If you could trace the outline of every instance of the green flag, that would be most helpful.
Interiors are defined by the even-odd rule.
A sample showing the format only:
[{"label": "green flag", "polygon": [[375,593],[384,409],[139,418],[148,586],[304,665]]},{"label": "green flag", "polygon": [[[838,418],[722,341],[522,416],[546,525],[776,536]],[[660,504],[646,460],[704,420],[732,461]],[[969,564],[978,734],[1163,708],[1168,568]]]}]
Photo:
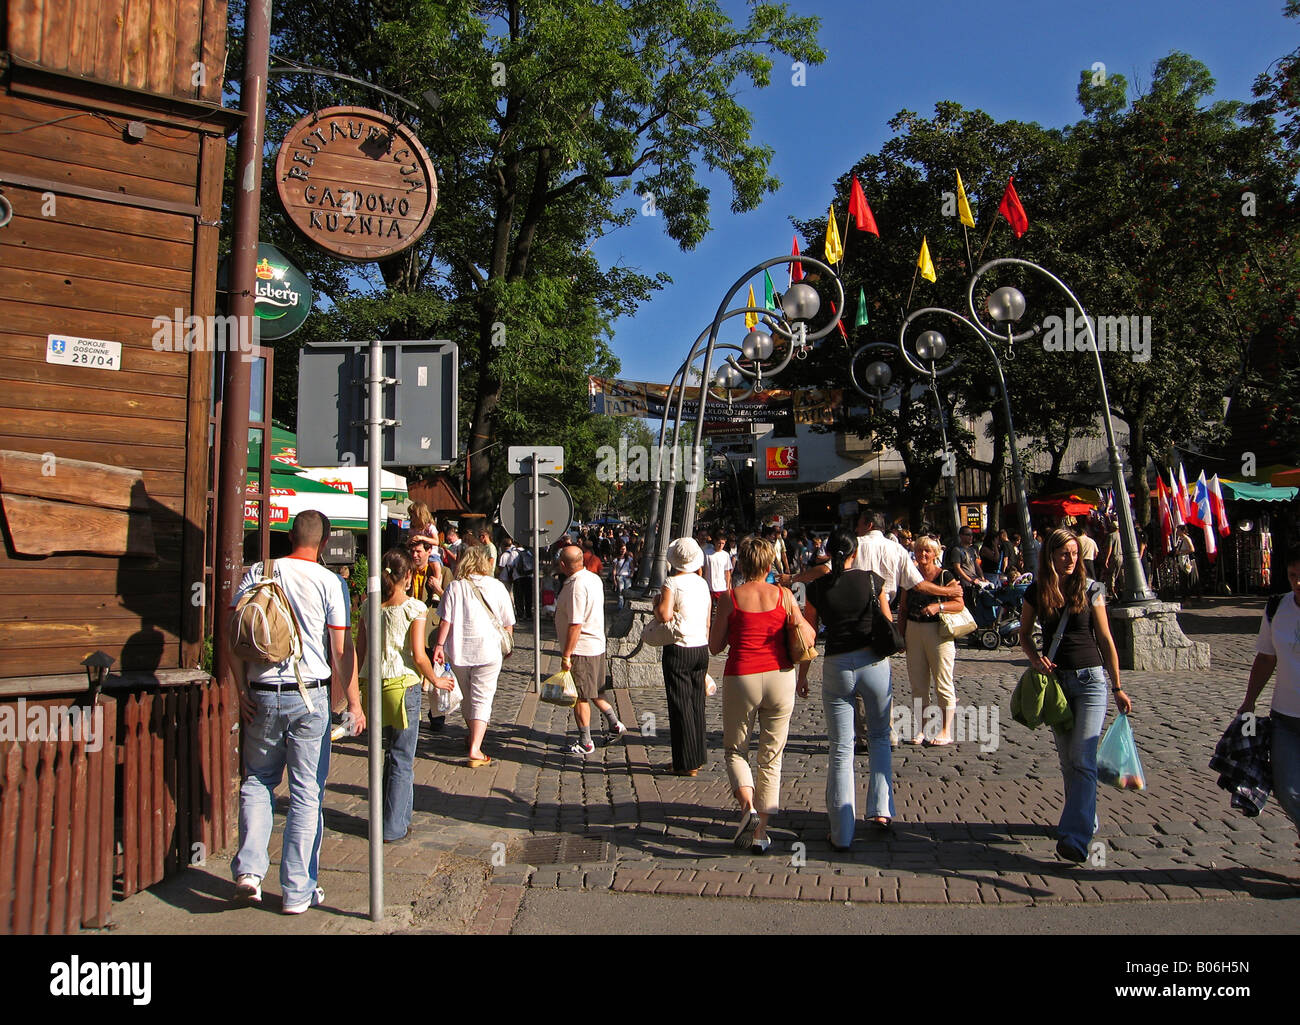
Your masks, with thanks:
[{"label": "green flag", "polygon": [[857,308],[854,325],[855,329],[868,324],[868,316],[864,292],[860,286]]},{"label": "green flag", "polygon": [[770,311],[776,310],[774,285],[769,273],[765,270],[764,272],[765,278],[765,308]]}]

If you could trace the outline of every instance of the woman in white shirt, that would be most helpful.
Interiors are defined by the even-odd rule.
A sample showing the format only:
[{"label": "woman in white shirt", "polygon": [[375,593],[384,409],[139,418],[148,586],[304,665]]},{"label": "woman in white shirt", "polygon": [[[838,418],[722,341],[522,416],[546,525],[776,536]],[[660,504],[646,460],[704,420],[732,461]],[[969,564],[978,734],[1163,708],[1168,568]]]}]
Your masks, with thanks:
[{"label": "woman in white shirt", "polygon": [[690,538],[678,538],[669,547],[667,557],[673,573],[665,582],[655,609],[658,620],[673,625],[678,641],[664,647],[662,664],[668,703],[673,772],[678,775],[694,777],[707,760],[705,725],[706,679],[709,659],[708,638],[712,595],[700,572],[704,559],[698,543]]},{"label": "woman in white shirt", "polygon": [[481,545],[463,549],[456,567],[456,578],[447,588],[439,608],[440,622],[434,654],[434,663],[450,662],[463,692],[462,711],[469,730],[469,765],[473,768],[489,765],[492,760],[481,751],[503,660],[501,641],[502,634],[512,635],[515,619],[509,595],[502,583],[493,577],[494,561],[489,548]]}]

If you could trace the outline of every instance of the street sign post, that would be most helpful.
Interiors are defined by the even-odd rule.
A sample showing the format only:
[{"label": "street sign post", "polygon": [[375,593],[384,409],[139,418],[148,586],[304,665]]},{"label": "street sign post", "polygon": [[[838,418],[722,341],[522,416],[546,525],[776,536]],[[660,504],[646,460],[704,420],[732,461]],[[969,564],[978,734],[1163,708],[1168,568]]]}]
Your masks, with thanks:
[{"label": "street sign post", "polygon": [[498,511],[498,519],[514,539],[531,531],[534,567],[533,586],[534,690],[540,693],[540,585],[542,569],[541,543],[544,538],[548,545],[563,535],[572,519],[573,509],[572,497],[558,479],[540,474],[539,467],[563,469],[563,451],[561,447],[528,447],[516,446],[509,448],[510,472],[520,472],[525,468],[530,475],[518,478],[502,498]]}]

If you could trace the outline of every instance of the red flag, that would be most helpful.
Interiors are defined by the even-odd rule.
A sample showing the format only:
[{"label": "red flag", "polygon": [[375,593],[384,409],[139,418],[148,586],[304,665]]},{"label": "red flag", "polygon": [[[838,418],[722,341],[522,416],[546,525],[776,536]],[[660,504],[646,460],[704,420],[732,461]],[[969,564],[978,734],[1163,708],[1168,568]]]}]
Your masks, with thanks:
[{"label": "red flag", "polygon": [[803,280],[803,273],[801,264],[797,259],[800,255],[800,251],[797,239],[797,235],[792,237],[792,257],[797,258],[790,265],[790,283]]},{"label": "red flag", "polygon": [[851,194],[849,204],[849,213],[854,217],[857,230],[869,232],[879,237],[879,231],[863,191],[856,176],[852,183]]},{"label": "red flag", "polygon": [[1161,551],[1166,554],[1172,552],[1172,547],[1174,528],[1171,506],[1171,497],[1162,477],[1157,474],[1157,504],[1159,516],[1162,546]]},{"label": "red flag", "polygon": [[832,312],[836,317],[836,325],[845,341],[847,341],[848,337],[844,326],[833,301],[830,304]]},{"label": "red flag", "polygon": [[1014,176],[1009,178],[1007,187],[997,211],[1008,220],[1016,237],[1020,238],[1028,228],[1028,221],[1026,213],[1014,187]]}]

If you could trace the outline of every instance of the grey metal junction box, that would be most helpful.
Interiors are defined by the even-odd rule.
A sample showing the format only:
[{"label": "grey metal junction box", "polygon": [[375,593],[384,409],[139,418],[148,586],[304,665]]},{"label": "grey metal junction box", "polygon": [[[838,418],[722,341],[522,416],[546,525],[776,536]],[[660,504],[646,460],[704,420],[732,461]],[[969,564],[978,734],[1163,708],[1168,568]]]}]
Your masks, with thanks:
[{"label": "grey metal junction box", "polygon": [[[458,346],[448,341],[382,341],[383,376],[398,379],[397,385],[385,385],[381,417],[399,421],[399,426],[384,428],[383,465],[440,467],[450,465],[458,455]],[[299,367],[297,441],[300,466],[363,465],[369,461],[366,421],[368,414],[367,387],[369,342],[310,343],[302,349]]]}]

